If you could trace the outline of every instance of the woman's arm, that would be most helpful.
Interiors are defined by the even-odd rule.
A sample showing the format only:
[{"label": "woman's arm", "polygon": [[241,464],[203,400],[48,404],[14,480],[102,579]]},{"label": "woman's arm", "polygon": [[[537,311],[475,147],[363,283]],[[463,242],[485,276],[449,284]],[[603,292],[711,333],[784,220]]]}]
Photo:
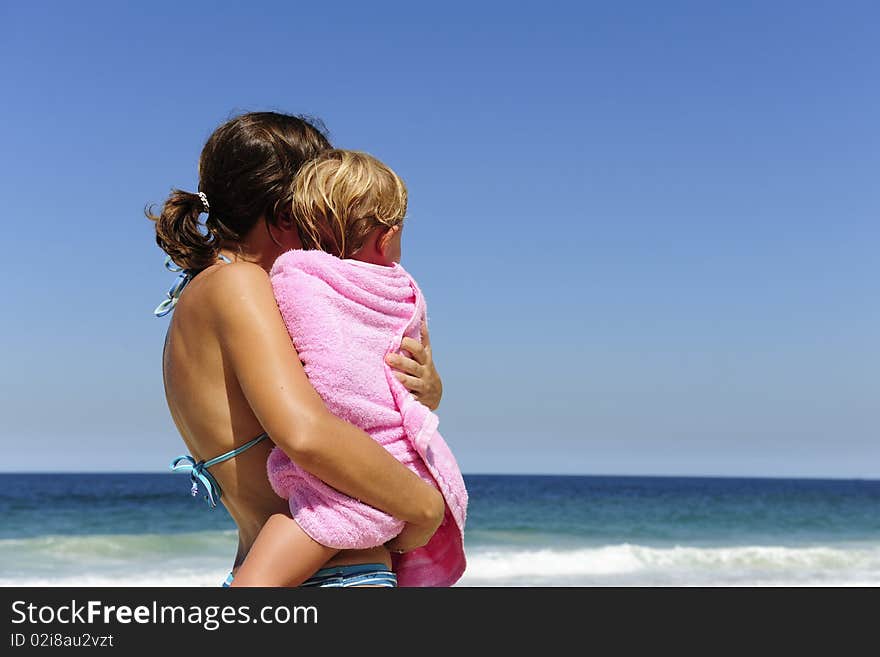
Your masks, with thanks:
[{"label": "woman's arm", "polygon": [[224,354],[260,424],[278,446],[301,467],[335,488],[416,527],[408,529],[406,545],[395,545],[400,549],[413,549],[420,540],[427,542],[442,520],[446,505],[440,493],[399,462],[366,433],[332,415],[308,380],[279,313],[266,272],[255,264],[235,263],[216,272],[209,300],[215,310],[216,329]]}]

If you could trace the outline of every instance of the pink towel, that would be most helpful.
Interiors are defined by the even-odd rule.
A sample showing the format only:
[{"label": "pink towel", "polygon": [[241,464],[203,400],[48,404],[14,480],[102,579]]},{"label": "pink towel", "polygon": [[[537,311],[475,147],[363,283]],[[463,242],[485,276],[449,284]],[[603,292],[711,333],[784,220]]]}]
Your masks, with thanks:
[{"label": "pink towel", "polygon": [[[438,417],[414,398],[394,376],[384,361],[385,354],[398,350],[403,336],[419,339],[419,330],[427,315],[424,299],[412,277],[399,264],[387,267],[334,257],[323,252],[294,250],[280,256],[271,270],[272,285],[281,313],[310,381],[333,414],[365,430],[396,458],[443,493],[447,505],[444,522],[426,546],[403,555],[392,555],[399,586],[452,586],[466,569],[463,539],[468,496],[457,462],[437,429]],[[271,452],[267,465],[270,483],[277,494],[289,500],[291,513],[302,529],[320,544],[341,549],[363,549],[384,544],[399,533],[405,523],[339,492],[297,466],[277,447]]]}]

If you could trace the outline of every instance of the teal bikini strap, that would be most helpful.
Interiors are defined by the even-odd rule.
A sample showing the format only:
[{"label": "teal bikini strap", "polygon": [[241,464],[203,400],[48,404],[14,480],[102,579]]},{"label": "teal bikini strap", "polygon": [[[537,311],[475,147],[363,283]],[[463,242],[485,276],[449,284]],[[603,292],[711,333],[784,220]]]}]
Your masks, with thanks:
[{"label": "teal bikini strap", "polygon": [[[194,497],[198,495],[199,482],[206,488],[205,501],[214,509],[222,495],[222,491],[216,479],[208,470],[212,466],[235,457],[268,437],[265,432],[239,447],[210,460],[197,462],[190,455],[180,456],[173,460],[170,466],[171,471],[189,473],[192,483],[191,493]],[[167,297],[155,310],[154,314],[158,317],[162,317],[168,314],[174,309],[183,290],[198,272],[184,269],[174,264],[169,255],[165,262],[165,267],[171,272],[179,272],[179,276],[168,292]],[[218,258],[225,263],[231,264],[231,260],[223,254],[219,254]]]},{"label": "teal bikini strap", "polygon": [[[168,270],[179,274],[179,275],[167,293],[167,297],[158,305],[154,311],[155,317],[163,317],[167,315],[174,309],[183,290],[186,286],[194,277],[197,272],[179,267],[172,260],[170,256],[166,256],[165,266]],[[231,260],[223,254],[219,254],[218,258],[227,264],[231,264]]]},{"label": "teal bikini strap", "polygon": [[206,490],[205,500],[211,508],[215,508],[222,495],[222,491],[216,479],[208,470],[212,466],[233,458],[239,455],[251,447],[268,438],[268,434],[264,432],[258,436],[239,447],[209,460],[196,462],[192,456],[186,455],[178,457],[171,462],[170,469],[176,472],[189,472],[192,484],[191,493],[194,498],[198,494],[200,482]]}]

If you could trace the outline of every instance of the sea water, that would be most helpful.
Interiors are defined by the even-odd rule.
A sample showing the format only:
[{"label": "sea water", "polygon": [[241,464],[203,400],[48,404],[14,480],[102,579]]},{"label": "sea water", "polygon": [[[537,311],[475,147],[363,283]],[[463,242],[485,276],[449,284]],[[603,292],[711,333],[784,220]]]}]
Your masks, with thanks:
[{"label": "sea water", "polygon": [[[470,499],[466,536],[468,566],[460,586],[717,586],[880,585],[880,481],[641,477],[466,475]],[[107,586],[219,586],[229,569],[238,544],[233,524],[223,507],[212,510],[200,498],[191,498],[189,477],[171,474],[1,474],[0,479],[0,585]]]}]

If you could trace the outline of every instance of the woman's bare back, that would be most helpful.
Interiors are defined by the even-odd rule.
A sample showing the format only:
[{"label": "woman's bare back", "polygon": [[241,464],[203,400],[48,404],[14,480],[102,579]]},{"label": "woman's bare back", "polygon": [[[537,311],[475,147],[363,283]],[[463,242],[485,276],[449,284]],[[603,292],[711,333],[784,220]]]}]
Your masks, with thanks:
[{"label": "woman's bare back", "polygon": [[[175,424],[195,461],[207,460],[241,446],[264,432],[227,360],[216,327],[218,302],[232,304],[236,301],[233,295],[224,296],[224,282],[232,272],[223,272],[242,265],[217,264],[204,270],[188,284],[175,308],[167,334],[163,358],[163,375],[168,406]],[[235,457],[210,468],[222,491],[221,500],[239,529],[239,547],[235,562],[236,567],[243,561],[261,528],[272,514],[289,514],[287,501],[277,496],[270,487],[266,474],[266,459],[273,446],[272,441],[264,440]],[[341,552],[329,564],[371,562],[390,564],[388,550],[381,546],[370,550]],[[207,512],[204,507],[194,505],[192,513]],[[247,344],[237,346],[247,350]]]}]

